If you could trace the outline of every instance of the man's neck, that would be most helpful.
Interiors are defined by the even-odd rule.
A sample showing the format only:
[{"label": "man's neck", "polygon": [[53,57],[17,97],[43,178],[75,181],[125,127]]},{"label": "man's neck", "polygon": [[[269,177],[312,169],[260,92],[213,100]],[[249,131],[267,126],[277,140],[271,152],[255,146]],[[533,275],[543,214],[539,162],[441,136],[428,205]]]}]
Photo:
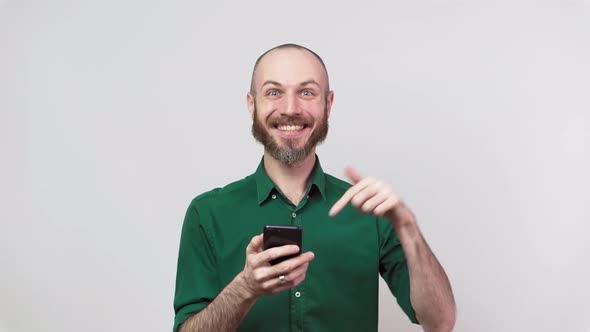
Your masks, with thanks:
[{"label": "man's neck", "polygon": [[264,154],[264,166],[268,175],[272,180],[294,205],[298,205],[304,195],[307,188],[308,182],[316,161],[315,150],[314,148],[305,159],[290,166],[285,165],[266,152]]}]

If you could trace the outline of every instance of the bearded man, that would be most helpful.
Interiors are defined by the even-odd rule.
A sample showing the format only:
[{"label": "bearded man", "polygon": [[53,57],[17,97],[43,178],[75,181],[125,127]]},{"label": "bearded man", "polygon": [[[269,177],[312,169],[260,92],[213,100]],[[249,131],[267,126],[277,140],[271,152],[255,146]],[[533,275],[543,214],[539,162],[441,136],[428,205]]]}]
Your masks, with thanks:
[{"label": "bearded man", "polygon": [[[188,207],[181,234],[174,304],[175,313],[174,332],[219,331],[377,331],[378,309],[378,275],[382,276],[408,318],[426,331],[451,331],[455,323],[456,309],[448,278],[420,232],[414,215],[389,185],[374,177],[362,177],[352,168],[345,170],[353,185],[323,172],[315,150],[328,134],[328,122],[335,94],[330,90],[328,74],[323,60],[313,51],[294,43],[275,47],[261,55],[255,64],[246,103],[252,119],[252,134],[264,147],[263,157],[256,171],[243,179],[197,196]],[[266,224],[296,225],[303,228],[303,249],[308,250],[274,265],[268,263],[277,258],[299,253],[298,245],[286,245],[263,250],[263,236],[260,232]]]}]

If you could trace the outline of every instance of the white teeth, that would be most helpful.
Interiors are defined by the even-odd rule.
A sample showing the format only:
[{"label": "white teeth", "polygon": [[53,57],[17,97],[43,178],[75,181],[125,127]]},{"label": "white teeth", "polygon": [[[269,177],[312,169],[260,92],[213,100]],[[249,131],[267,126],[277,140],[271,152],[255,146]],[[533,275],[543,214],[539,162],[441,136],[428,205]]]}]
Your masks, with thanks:
[{"label": "white teeth", "polygon": [[304,126],[300,125],[283,125],[278,127],[278,129],[282,131],[295,131],[303,129]]}]

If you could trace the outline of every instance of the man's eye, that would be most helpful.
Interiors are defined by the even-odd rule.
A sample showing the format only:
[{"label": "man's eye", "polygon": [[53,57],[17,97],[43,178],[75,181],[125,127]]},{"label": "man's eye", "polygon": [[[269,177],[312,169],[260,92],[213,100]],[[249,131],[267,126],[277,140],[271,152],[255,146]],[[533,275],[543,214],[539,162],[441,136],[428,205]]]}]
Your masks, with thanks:
[{"label": "man's eye", "polygon": [[304,90],[303,92],[302,90],[302,95],[307,96],[312,96],[313,94],[312,92],[308,90]]},{"label": "man's eye", "polygon": [[278,96],[279,94],[280,93],[276,90],[270,90],[267,94],[267,95],[272,96]]}]

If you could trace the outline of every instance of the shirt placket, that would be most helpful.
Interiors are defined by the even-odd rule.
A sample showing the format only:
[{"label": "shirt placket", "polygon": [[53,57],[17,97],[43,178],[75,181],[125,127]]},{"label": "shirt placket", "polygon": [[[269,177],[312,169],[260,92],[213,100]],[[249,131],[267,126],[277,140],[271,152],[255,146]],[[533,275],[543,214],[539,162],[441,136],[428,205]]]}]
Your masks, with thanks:
[{"label": "shirt placket", "polygon": [[[302,332],[304,323],[303,318],[305,303],[305,294],[303,282],[296,287],[289,289],[291,325],[291,332]],[[307,194],[300,204],[296,207],[291,204],[292,211],[291,212],[291,225],[303,228],[303,209],[309,197]],[[304,247],[305,243],[302,243],[302,247]]]},{"label": "shirt placket", "polygon": [[[302,283],[297,286],[288,290],[289,294],[289,305],[290,327],[290,331],[295,332],[303,332],[303,315],[305,304],[305,293],[303,283]],[[290,225],[302,227],[303,229],[303,209],[310,195],[306,195],[297,207],[291,203],[285,198],[281,197],[287,208],[288,216]],[[273,200],[277,198],[277,195],[272,195]],[[306,243],[302,243],[302,247],[304,247]]]},{"label": "shirt placket", "polygon": [[[300,283],[298,286],[288,290],[289,294],[289,316],[290,330],[293,332],[303,332],[303,317],[304,295],[303,287]],[[287,211],[290,225],[295,226],[303,227],[302,219],[302,210],[310,195],[305,196],[298,206],[293,205],[291,202],[281,195],[281,204],[287,207]],[[272,198],[273,200],[278,198],[276,194],[272,194]]]}]

